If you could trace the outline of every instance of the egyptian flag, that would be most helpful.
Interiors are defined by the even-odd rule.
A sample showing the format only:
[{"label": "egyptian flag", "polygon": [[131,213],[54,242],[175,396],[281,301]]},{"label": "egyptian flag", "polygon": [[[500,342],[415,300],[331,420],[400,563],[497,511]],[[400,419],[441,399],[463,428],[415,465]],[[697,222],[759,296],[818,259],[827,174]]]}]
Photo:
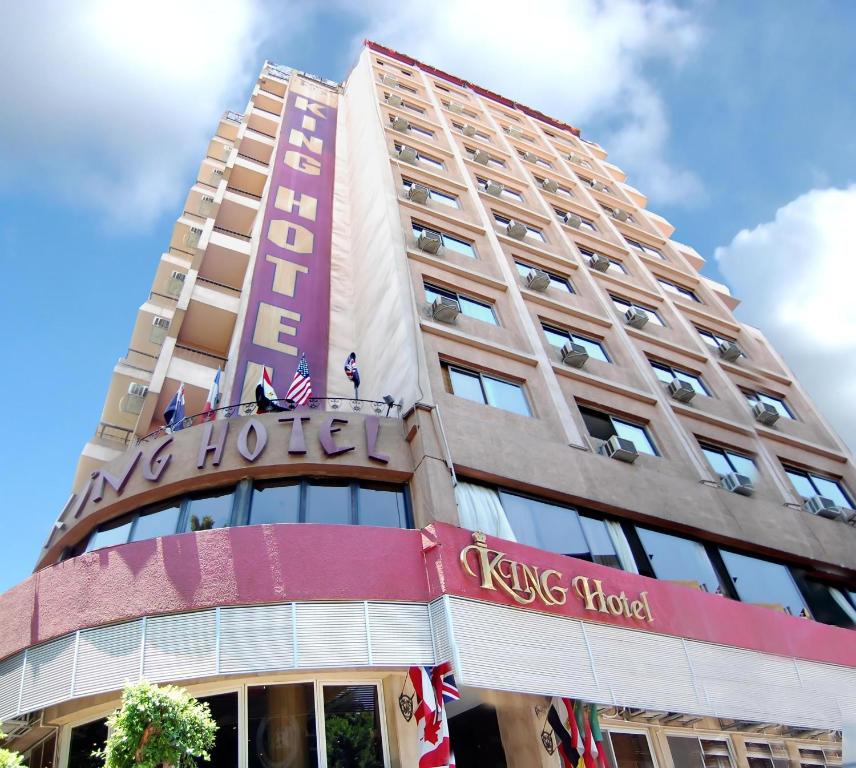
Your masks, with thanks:
[{"label": "egyptian flag", "polygon": [[172,431],[178,431],[184,427],[185,411],[185,400],[184,383],[181,384],[165,410],[163,415],[166,426]]},{"label": "egyptian flag", "polygon": [[274,389],[269,375],[267,369],[263,366],[261,375],[255,391],[257,410],[260,413],[266,413],[276,411],[284,411],[288,409],[278,404],[279,399]]},{"label": "egyptian flag", "polygon": [[215,409],[217,408],[220,401],[220,383],[221,371],[219,367],[218,368],[208,394],[202,420],[205,421],[213,421],[216,415]]},{"label": "egyptian flag", "polygon": [[604,741],[603,734],[600,727],[598,715],[597,705],[593,704],[589,704],[589,718],[590,728],[595,747],[597,751],[596,759],[598,768],[608,768],[605,755]]},{"label": "egyptian flag", "polygon": [[573,702],[569,699],[554,697],[551,703],[547,719],[558,743],[558,750],[562,763],[562,768],[577,768],[580,761],[580,754],[577,749],[575,736],[576,730]]},{"label": "egyptian flag", "polygon": [[358,389],[360,385],[360,377],[357,365],[356,356],[355,352],[351,352],[346,361],[344,366],[344,370],[347,377],[352,383],[355,389]]}]

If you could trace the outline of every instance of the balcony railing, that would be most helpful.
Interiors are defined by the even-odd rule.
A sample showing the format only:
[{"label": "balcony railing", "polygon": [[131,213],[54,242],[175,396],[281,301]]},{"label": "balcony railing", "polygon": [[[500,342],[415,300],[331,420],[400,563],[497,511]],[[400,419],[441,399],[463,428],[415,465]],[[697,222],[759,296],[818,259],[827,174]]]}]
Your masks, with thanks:
[{"label": "balcony railing", "polygon": [[227,361],[227,357],[204,351],[183,344],[175,343],[175,349],[190,356],[198,356],[201,363],[210,367],[215,361],[221,368]]},{"label": "balcony railing", "polygon": [[241,293],[241,289],[221,283],[199,276],[198,275],[195,282],[210,285],[220,288],[233,293],[239,294]]},{"label": "balcony railing", "polygon": [[96,437],[107,441],[119,443],[123,445],[128,445],[133,435],[133,429],[126,428],[104,422],[100,422],[96,433]]},{"label": "balcony railing", "polygon": [[244,159],[246,159],[265,166],[269,166],[269,161],[265,161],[263,160],[244,153],[238,152],[238,156]]},{"label": "balcony railing", "polygon": [[227,186],[226,190],[241,195],[257,200],[261,200],[261,196],[251,192],[234,187]]},{"label": "balcony railing", "polygon": [[241,123],[243,119],[243,114],[232,111],[226,111],[222,118],[236,123]]},{"label": "balcony railing", "polygon": [[[306,404],[298,406],[293,401],[284,399],[273,401],[278,408],[277,412],[313,410],[322,411],[368,413],[380,416],[389,416],[394,409],[396,417],[401,417],[401,404],[389,404],[384,401],[329,397],[330,398],[310,398]],[[208,412],[185,417],[178,428],[182,429],[209,421],[242,416],[275,411],[260,411],[256,402],[248,402],[218,408]],[[148,441],[172,432],[176,429],[164,426],[138,439],[137,444]]]},{"label": "balcony railing", "polygon": [[248,242],[251,240],[251,236],[247,235],[215,225],[212,229],[216,232],[226,234],[243,240]]}]

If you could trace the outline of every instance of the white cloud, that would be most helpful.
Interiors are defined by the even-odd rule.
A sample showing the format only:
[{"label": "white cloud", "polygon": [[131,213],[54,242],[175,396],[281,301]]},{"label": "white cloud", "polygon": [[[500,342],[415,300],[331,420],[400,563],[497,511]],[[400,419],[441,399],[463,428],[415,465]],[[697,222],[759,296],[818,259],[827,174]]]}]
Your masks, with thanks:
[{"label": "white cloud", "polygon": [[587,123],[617,126],[605,135],[591,136],[610,150],[611,158],[631,174],[630,182],[642,188],[657,203],[693,203],[703,194],[700,182],[690,171],[672,168],[666,156],[669,128],[663,101],[645,71],[647,65],[660,61],[677,67],[696,49],[702,33],[690,14],[671,1],[616,0],[605,4],[599,0],[544,0],[526,3],[525,12],[517,0],[436,0],[420,4],[399,3],[395,0],[378,0],[365,4],[365,36],[581,127],[585,136]]},{"label": "white cloud", "polygon": [[0,51],[0,97],[5,117],[0,123],[0,138],[7,150],[6,185],[37,187],[107,212],[114,221],[129,226],[144,226],[165,210],[174,211],[187,186],[186,182],[216,129],[218,117],[228,105],[241,110],[247,97],[246,88],[262,59],[259,49],[264,37],[258,0],[149,0],[143,3],[85,0],[67,4],[30,0],[8,5],[4,12],[4,41]]},{"label": "white cloud", "polygon": [[761,328],[792,368],[797,377],[845,441],[856,448],[856,301],[852,300],[856,277],[852,225],[856,218],[856,184],[845,189],[812,190],[779,209],[773,221],[740,232],[729,245],[716,249],[715,256],[722,273],[745,302],[739,311],[744,320]]}]

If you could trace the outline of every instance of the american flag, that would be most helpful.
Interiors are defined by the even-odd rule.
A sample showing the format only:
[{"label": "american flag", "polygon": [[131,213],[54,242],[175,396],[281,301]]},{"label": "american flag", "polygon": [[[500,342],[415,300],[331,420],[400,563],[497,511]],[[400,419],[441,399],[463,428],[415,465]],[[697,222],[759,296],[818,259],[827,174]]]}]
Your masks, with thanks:
[{"label": "american flag", "polygon": [[305,355],[301,355],[294,377],[284,399],[293,401],[298,405],[305,405],[312,395],[311,380],[308,364],[306,360]]}]

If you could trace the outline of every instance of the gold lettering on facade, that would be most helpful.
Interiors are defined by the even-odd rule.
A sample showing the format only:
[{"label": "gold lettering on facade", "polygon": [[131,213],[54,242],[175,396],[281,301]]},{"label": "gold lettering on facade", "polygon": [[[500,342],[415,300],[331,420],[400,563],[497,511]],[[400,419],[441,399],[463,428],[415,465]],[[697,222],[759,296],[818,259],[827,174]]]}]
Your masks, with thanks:
[{"label": "gold lettering on facade", "polygon": [[318,176],[321,172],[321,164],[319,160],[303,153],[291,150],[285,152],[284,161],[285,165],[308,175]]},{"label": "gold lettering on facade", "polygon": [[308,229],[298,224],[281,220],[274,220],[270,222],[268,233],[268,239],[283,249],[302,254],[312,253],[314,242],[314,234]]},{"label": "gold lettering on facade", "polygon": [[[565,605],[570,588],[563,584],[564,578],[562,573],[554,569],[541,570],[536,566],[509,559],[505,553],[488,547],[484,533],[473,532],[473,543],[461,549],[459,559],[462,567],[467,574],[480,580],[480,587],[487,590],[503,592],[520,605],[530,605],[537,600],[547,606]],[[645,591],[641,592],[637,600],[629,600],[625,592],[609,593],[604,589],[602,580],[584,576],[575,576],[570,583],[576,595],[581,599],[585,610],[649,622],[654,621]]]},{"label": "gold lettering on facade", "polygon": [[266,348],[282,352],[289,355],[296,356],[298,352],[296,347],[281,341],[280,336],[284,334],[295,336],[297,330],[296,326],[290,325],[285,322],[287,320],[299,322],[301,318],[300,314],[265,302],[260,302],[253,337],[253,343]]},{"label": "gold lettering on facade", "polygon": [[314,102],[310,103],[306,97],[302,96],[297,96],[295,100],[295,107],[303,111],[309,111],[317,117],[322,119],[326,119],[327,115],[324,114],[325,105],[319,104]]},{"label": "gold lettering on facade", "polygon": [[323,150],[323,141],[320,137],[308,136],[300,130],[292,128],[289,134],[288,144],[301,148],[305,148],[314,154],[321,155]]},{"label": "gold lettering on facade", "polygon": [[297,273],[308,274],[309,268],[274,255],[268,254],[265,258],[268,263],[274,264],[275,269],[272,286],[272,291],[288,296],[293,297],[295,293]]},{"label": "gold lettering on facade", "polygon": [[303,218],[312,221],[316,221],[317,202],[317,198],[304,193],[296,197],[295,191],[287,187],[279,186],[277,190],[274,206],[278,209],[289,213],[293,212],[295,201],[298,205],[298,215]]},{"label": "gold lettering on facade", "polygon": [[317,129],[317,122],[315,118],[308,115],[304,115],[301,124],[302,128],[308,131],[313,132]]}]

